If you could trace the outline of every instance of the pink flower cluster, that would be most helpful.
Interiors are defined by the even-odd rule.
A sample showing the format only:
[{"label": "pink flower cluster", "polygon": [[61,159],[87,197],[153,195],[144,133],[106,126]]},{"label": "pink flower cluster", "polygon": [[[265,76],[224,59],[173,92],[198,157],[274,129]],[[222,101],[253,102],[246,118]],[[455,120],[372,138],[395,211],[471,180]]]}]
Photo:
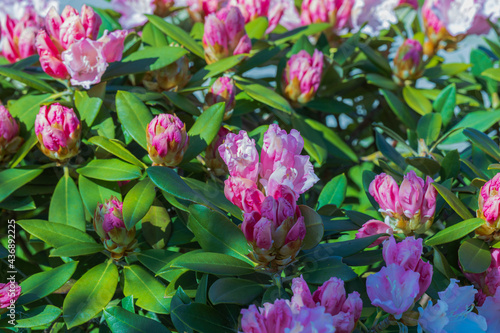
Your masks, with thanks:
[{"label": "pink flower cluster", "polygon": [[484,304],[486,297],[495,295],[498,290],[500,290],[500,249],[494,248],[490,249],[491,255],[491,263],[489,267],[485,272],[481,273],[471,273],[463,272],[467,279],[472,282],[478,291],[476,295],[476,301],[479,307]]},{"label": "pink flower cluster", "polygon": [[148,126],[146,131],[147,145],[149,156],[155,165],[159,165],[172,167],[176,166],[181,162],[185,152],[188,148],[189,138],[187,134],[185,125],[177,116],[169,114],[160,114],[153,119]]},{"label": "pink flower cluster", "polygon": [[475,231],[479,237],[488,240],[499,238],[498,231],[500,227],[500,173],[498,173],[481,188],[480,194],[478,200],[478,204],[477,217],[484,219],[486,223]]},{"label": "pink flower cluster", "polygon": [[80,122],[72,108],[68,108],[58,103],[50,105],[42,105],[38,114],[35,120],[35,133],[38,139],[40,150],[47,156],[52,159],[63,163],[78,153],[80,144],[81,127]]},{"label": "pink flower cluster", "polygon": [[396,231],[404,233],[408,235],[414,232],[421,233],[425,232],[432,224],[436,207],[436,200],[437,190],[430,184],[434,181],[428,175],[425,183],[422,178],[418,177],[414,171],[411,171],[404,176],[404,180],[399,187],[395,180],[391,176],[384,173],[376,176],[369,186],[369,192],[380,206],[379,210],[385,219],[385,223]]},{"label": "pink flower cluster", "polygon": [[10,282],[6,283],[0,283],[0,312],[1,314],[1,309],[5,309],[8,307],[18,299],[21,293],[21,287],[16,283],[18,282]]},{"label": "pink flower cluster", "polygon": [[208,64],[213,63],[221,59],[234,55],[249,53],[252,47],[250,39],[245,30],[245,21],[238,7],[226,7],[215,13],[213,13],[206,17],[205,28],[203,38],[203,44],[205,52],[205,58]]},{"label": "pink flower cluster", "polygon": [[102,20],[90,7],[83,5],[80,15],[75,9],[68,5],[59,17],[55,9],[51,9],[45,19],[45,29],[39,31],[36,37],[36,46],[40,59],[41,66],[46,73],[53,77],[63,79],[71,78],[71,84],[80,85],[88,89],[91,84],[99,83],[109,63],[121,60],[123,49],[123,45],[127,32],[122,30],[104,34],[100,39],[96,40]]},{"label": "pink flower cluster", "polygon": [[346,295],[343,281],[337,278],[332,278],[319,287],[312,295],[308,286],[304,279],[301,277],[293,279],[292,286],[293,296],[291,300],[277,300],[274,304],[265,303],[263,308],[258,308],[254,305],[241,311],[242,315],[241,324],[243,333],[275,333],[298,332],[324,332],[351,333],[360,317],[363,305],[359,293],[355,292]]},{"label": "pink flower cluster", "polygon": [[22,18],[18,20],[7,15],[1,29],[2,35],[1,47],[3,56],[11,63],[12,63],[36,54],[35,41],[36,34],[43,24],[42,19],[37,14],[33,8],[28,7]]},{"label": "pink flower cluster", "polygon": [[119,22],[124,29],[131,29],[145,24],[148,20],[145,14],[152,15],[156,15],[163,17],[167,15],[170,9],[174,4],[174,0],[112,0],[111,3],[112,8],[121,15]]},{"label": "pink flower cluster", "polygon": [[285,96],[294,102],[305,104],[313,98],[317,91],[321,81],[323,69],[323,53],[318,50],[314,50],[312,57],[306,50],[302,50],[298,53],[291,56],[283,73],[282,84]]},{"label": "pink flower cluster", "polygon": [[403,313],[411,309],[414,304],[425,292],[431,283],[433,271],[431,264],[425,262],[420,258],[423,248],[422,243],[422,239],[416,239],[413,237],[408,237],[403,241],[398,244],[393,236],[383,244],[383,257],[387,265],[376,273],[368,276],[366,283],[367,289],[367,293],[373,305],[380,307],[386,312],[392,314],[396,319],[400,319]]},{"label": "pink flower cluster", "polygon": [[440,299],[434,304],[430,301],[427,307],[418,309],[420,314],[418,320],[419,329],[427,333],[448,332],[494,332],[494,330],[490,330],[490,321],[483,317],[480,308],[479,315],[471,311],[473,307],[474,295],[476,292],[472,286],[459,287],[456,279],[451,279],[451,283],[446,290],[438,293]]},{"label": "pink flower cluster", "polygon": [[247,239],[254,249],[254,254],[256,261],[264,265],[271,263],[273,269],[280,269],[292,261],[300,248],[305,235],[305,222],[296,204],[299,196],[314,185],[318,180],[308,156],[300,154],[305,143],[297,130],[293,130],[288,134],[277,125],[272,123],[264,135],[260,162],[254,140],[249,138],[246,132],[241,130],[239,134],[228,133],[223,145],[219,146],[219,153],[228,167],[230,176],[225,182],[225,187],[224,191],[227,199],[244,211],[244,221],[241,228]]},{"label": "pink flower cluster", "polygon": [[301,14],[300,16],[302,25],[308,25],[314,23],[330,23],[332,26],[332,32],[340,32],[343,28],[348,27],[351,15],[351,11],[356,0],[303,0],[301,8]]}]

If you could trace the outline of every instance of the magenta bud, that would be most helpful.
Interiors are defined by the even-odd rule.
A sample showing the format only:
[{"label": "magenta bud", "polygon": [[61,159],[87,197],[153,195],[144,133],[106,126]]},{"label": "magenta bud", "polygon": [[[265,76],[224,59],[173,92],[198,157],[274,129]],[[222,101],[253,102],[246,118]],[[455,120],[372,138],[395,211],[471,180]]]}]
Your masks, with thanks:
[{"label": "magenta bud", "polygon": [[394,59],[394,72],[397,77],[402,80],[415,80],[419,78],[422,74],[423,52],[423,48],[419,41],[411,39],[407,39],[399,48]]},{"label": "magenta bud", "polygon": [[283,73],[282,86],[285,95],[290,101],[304,104],[308,102],[313,98],[317,91],[321,82],[323,67],[323,53],[315,49],[313,56],[309,55],[310,54],[303,50],[293,56],[288,60],[287,65]]},{"label": "magenta bud", "polygon": [[18,125],[16,121],[11,115],[7,109],[2,105],[0,105],[0,163],[9,161],[11,157],[15,154],[22,144],[24,140],[19,135],[19,129]]},{"label": "magenta bud", "polygon": [[185,125],[177,116],[169,114],[160,114],[151,121],[147,128],[146,134],[148,145],[148,150],[149,156],[153,162],[153,165],[158,165],[171,167],[175,167],[181,162],[185,152],[188,148],[189,138],[187,134]]}]

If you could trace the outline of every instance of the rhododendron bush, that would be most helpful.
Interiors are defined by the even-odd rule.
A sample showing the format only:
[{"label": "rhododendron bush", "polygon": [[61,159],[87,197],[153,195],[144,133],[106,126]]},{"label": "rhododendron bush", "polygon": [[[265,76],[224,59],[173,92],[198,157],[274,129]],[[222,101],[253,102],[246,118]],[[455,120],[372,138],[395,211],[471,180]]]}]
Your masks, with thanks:
[{"label": "rhododendron bush", "polygon": [[496,0],[130,0],[92,1],[76,9],[53,0],[4,0],[0,6],[0,330],[19,332],[196,332],[205,333],[500,332],[500,2]]}]

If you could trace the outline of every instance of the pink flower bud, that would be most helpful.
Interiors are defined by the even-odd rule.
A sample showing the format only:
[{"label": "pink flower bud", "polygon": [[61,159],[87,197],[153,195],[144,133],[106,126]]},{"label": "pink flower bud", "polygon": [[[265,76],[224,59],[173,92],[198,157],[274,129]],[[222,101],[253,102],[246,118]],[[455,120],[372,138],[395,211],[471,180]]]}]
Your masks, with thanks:
[{"label": "pink flower bud", "polygon": [[207,146],[205,153],[205,164],[216,176],[220,176],[228,174],[228,170],[226,164],[222,159],[219,153],[219,147],[223,144],[227,134],[231,132],[225,127],[221,127],[217,135],[214,139],[211,144]]},{"label": "pink flower bud", "polygon": [[419,41],[411,39],[407,39],[399,48],[394,59],[394,71],[396,76],[403,80],[414,80],[420,77],[422,73],[422,64],[423,50],[422,46]]},{"label": "pink flower bud", "polygon": [[40,57],[40,63],[43,70],[49,75],[56,78],[65,79],[69,77],[68,71],[66,67],[62,62],[61,55],[54,43],[50,38],[48,34],[44,30],[40,30],[36,37],[36,43],[37,51]]},{"label": "pink flower bud", "polygon": [[242,315],[241,320],[241,325],[243,333],[267,333],[266,322],[265,324],[265,319],[253,303],[248,309],[242,309],[241,312]]},{"label": "pink flower bud", "polygon": [[315,23],[330,23],[332,26],[332,32],[337,33],[345,27],[346,27],[350,18],[352,8],[355,1],[353,0],[340,1],[336,0],[306,0],[302,2],[301,11],[301,22],[303,25],[307,25]]},{"label": "pink flower bud", "polygon": [[293,295],[291,300],[292,308],[298,309],[305,307],[312,308],[316,306],[316,302],[314,301],[309,288],[305,280],[304,280],[302,276],[299,278],[294,278],[292,281],[292,285],[291,290],[292,288]]},{"label": "pink flower bud", "polygon": [[314,96],[319,87],[322,78],[323,62],[323,54],[321,51],[315,50],[313,56],[310,56],[304,49],[297,54],[291,56],[283,73],[282,86],[286,97],[293,102],[304,104],[310,101]]},{"label": "pink flower bud", "polygon": [[204,22],[207,15],[217,12],[221,3],[221,0],[187,0],[188,11],[192,19],[196,22]]},{"label": "pink flower bud", "polygon": [[[385,233],[393,234],[393,229],[389,226],[383,222],[378,220],[372,219],[363,224],[356,234],[355,238],[357,239]],[[379,245],[386,240],[389,239],[389,236],[383,236],[374,241],[369,247],[374,247]]]},{"label": "pink flower bud", "polygon": [[10,160],[11,156],[15,154],[22,144],[24,140],[19,135],[19,128],[17,123],[15,119],[11,115],[7,109],[2,105],[0,105],[0,163],[6,162]]},{"label": "pink flower bud", "polygon": [[65,51],[62,54],[63,63],[66,67],[71,77],[70,83],[75,86],[79,85],[89,90],[91,85],[99,83],[103,74],[108,66],[103,50],[103,43],[86,38],[71,44],[71,46]]},{"label": "pink flower bud", "polygon": [[482,226],[476,229],[476,233],[479,237],[488,241],[499,238],[498,231],[500,228],[500,195],[499,191],[500,185],[500,173],[499,173],[486,183],[481,189],[478,201],[477,217],[484,219],[487,222]]},{"label": "pink flower bud", "polygon": [[423,189],[425,185],[423,180],[419,177],[416,174],[412,169],[408,174],[405,175],[402,183],[399,190],[399,201],[402,207],[404,213],[406,217],[411,218],[415,215],[420,212],[421,206],[422,206],[424,193]]},{"label": "pink flower bud", "polygon": [[485,183],[481,189],[480,194],[480,200],[482,196],[483,201],[486,201],[489,197],[498,195],[499,194],[500,186],[500,173],[497,173],[493,178]]},{"label": "pink flower bud", "polygon": [[422,219],[433,219],[434,214],[436,209],[436,203],[437,189],[431,184],[435,181],[427,175],[424,191],[424,195],[421,212]]},{"label": "pink flower bud", "polygon": [[284,333],[286,328],[292,327],[293,315],[291,310],[289,306],[285,300],[281,299],[272,304],[268,303],[264,304],[264,315],[266,320],[267,332],[275,332]]},{"label": "pink flower bud", "polygon": [[316,290],[313,294],[313,300],[318,303],[325,307],[327,313],[334,315],[338,314],[342,309],[344,303],[346,299],[346,295],[343,281],[335,277],[332,277]]},{"label": "pink flower bud", "polygon": [[231,116],[234,110],[235,102],[235,92],[236,88],[234,82],[231,78],[227,77],[220,77],[215,81],[205,99],[207,106],[211,106],[217,103],[224,102],[225,106],[224,120],[228,120]]},{"label": "pink flower bud", "polygon": [[353,318],[355,324],[359,319],[360,318],[363,307],[363,303],[361,299],[360,295],[358,292],[354,291],[355,292],[350,293],[347,298],[342,307],[342,312],[349,313]]},{"label": "pink flower bud", "polygon": [[225,186],[224,191],[226,198],[245,212],[249,212],[256,211],[260,213],[260,206],[263,201],[265,197],[258,189],[256,183],[248,179],[237,177],[229,177],[225,182]]},{"label": "pink flower bud", "polygon": [[417,295],[416,300],[420,299],[427,290],[429,287],[432,281],[433,272],[433,268],[431,264],[420,259],[414,271],[420,274],[419,283],[419,292]]},{"label": "pink flower bud", "polygon": [[405,5],[407,5],[414,8],[416,11],[418,8],[418,0],[399,0],[399,2],[398,6]]},{"label": "pink flower bud", "polygon": [[210,64],[232,55],[247,53],[251,51],[251,43],[244,28],[244,19],[240,11],[237,7],[231,7],[222,9],[215,14],[211,14],[206,17],[205,28],[203,39],[203,44],[205,52],[205,58],[208,64]]},{"label": "pink flower bud", "polygon": [[117,30],[110,33],[106,30],[103,36],[97,40],[103,44],[102,50],[107,63],[115,62],[121,60],[124,47],[124,41],[127,35],[128,35],[128,31],[124,30]]},{"label": "pink flower bud", "polygon": [[269,24],[266,33],[273,31],[280,21],[284,11],[285,7],[280,0],[273,3],[269,0],[230,0],[229,4],[239,8],[244,18],[244,24],[254,20],[259,17],[267,17]]},{"label": "pink flower bud", "polygon": [[174,167],[178,165],[182,160],[184,154],[188,147],[189,139],[187,134],[185,125],[177,116],[169,114],[160,114],[153,119],[148,126],[146,133],[147,137],[149,155],[154,165],[160,165]]},{"label": "pink flower bud", "polygon": [[1,313],[1,309],[5,309],[9,307],[16,302],[19,297],[21,293],[21,288],[18,284],[17,282],[8,282],[6,283],[0,283],[0,311]]},{"label": "pink flower bud", "polygon": [[123,215],[122,213],[123,203],[113,196],[109,200],[105,200],[104,204],[99,204],[95,210],[93,224],[95,230],[100,237],[106,249],[111,252],[113,259],[118,260],[132,252],[133,252],[137,244],[137,240],[135,238],[136,231],[135,226],[128,230],[127,230],[123,221]]},{"label": "pink flower bud", "polygon": [[405,270],[403,267],[396,264],[389,264],[378,272],[368,276],[366,281],[367,293],[373,305],[380,307],[386,312],[392,314],[396,319],[400,319],[403,313],[410,309],[413,305],[416,297],[419,293],[419,273],[409,270]]},{"label": "pink flower bud", "polygon": [[259,156],[255,146],[255,141],[249,138],[247,133],[244,131],[240,131],[239,134],[228,133],[223,144],[219,146],[219,151],[220,155],[228,167],[229,173],[232,177],[238,177],[245,178],[257,183],[259,169]]},{"label": "pink flower bud", "polygon": [[369,192],[373,197],[380,207],[380,211],[386,214],[389,214],[401,211],[399,201],[399,188],[395,180],[389,175],[383,173],[376,176],[374,180],[370,184],[369,188]]},{"label": "pink flower bud", "polygon": [[60,30],[60,28],[63,22],[63,19],[58,15],[57,11],[53,6],[49,11],[45,18],[45,30],[47,31],[48,35],[52,37],[58,42],[58,46],[62,47],[59,42]]},{"label": "pink flower bud", "polygon": [[58,103],[48,105],[42,105],[35,121],[35,133],[37,136],[40,150],[48,157],[61,163],[64,163],[72,157],[78,154],[80,143],[81,128],[80,123],[73,109],[65,107]]},{"label": "pink flower bud", "polygon": [[413,237],[408,237],[403,241],[397,244],[394,237],[390,237],[389,240],[384,243],[383,248],[383,256],[385,261],[387,265],[392,264],[396,264],[402,267],[407,270],[416,270],[418,264],[421,259],[420,259],[423,247],[422,243],[422,239],[416,239]]}]

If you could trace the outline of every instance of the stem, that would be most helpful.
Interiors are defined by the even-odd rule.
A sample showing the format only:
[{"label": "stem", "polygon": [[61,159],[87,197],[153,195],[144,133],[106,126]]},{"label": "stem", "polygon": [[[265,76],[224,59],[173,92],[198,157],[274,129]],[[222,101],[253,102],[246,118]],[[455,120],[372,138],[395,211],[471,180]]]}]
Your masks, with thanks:
[{"label": "stem", "polygon": [[377,325],[372,327],[373,328],[369,331],[375,333],[381,332],[388,328],[391,324],[389,317],[385,319]]},{"label": "stem", "polygon": [[272,277],[273,284],[279,288],[277,289],[281,289],[282,287],[282,283],[281,272],[277,272],[279,273],[275,273]]}]

